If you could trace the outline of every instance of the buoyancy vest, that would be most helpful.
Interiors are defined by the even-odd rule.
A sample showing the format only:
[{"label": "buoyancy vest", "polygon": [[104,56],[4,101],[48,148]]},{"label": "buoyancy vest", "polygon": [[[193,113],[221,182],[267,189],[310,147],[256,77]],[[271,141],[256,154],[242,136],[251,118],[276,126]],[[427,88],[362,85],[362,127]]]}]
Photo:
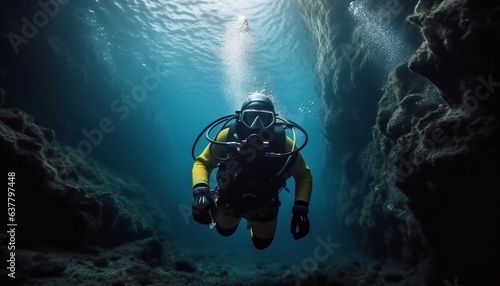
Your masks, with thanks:
[{"label": "buoyancy vest", "polygon": [[[286,135],[282,126],[275,126],[274,131],[256,135],[250,138],[239,147],[226,147],[230,159],[221,161],[219,167],[217,174],[217,179],[219,190],[219,203],[227,207],[244,209],[261,207],[266,204],[271,200],[277,198],[279,191],[286,186],[286,181],[290,176],[287,171],[293,164],[296,159],[296,154],[291,155],[290,161],[287,163],[289,156],[284,156],[274,157],[264,156],[264,152],[286,153]],[[232,124],[229,129],[226,142],[235,141],[241,142],[235,134],[236,129],[235,124]],[[263,141],[270,143],[266,147]],[[286,163],[286,168],[280,173]]]}]

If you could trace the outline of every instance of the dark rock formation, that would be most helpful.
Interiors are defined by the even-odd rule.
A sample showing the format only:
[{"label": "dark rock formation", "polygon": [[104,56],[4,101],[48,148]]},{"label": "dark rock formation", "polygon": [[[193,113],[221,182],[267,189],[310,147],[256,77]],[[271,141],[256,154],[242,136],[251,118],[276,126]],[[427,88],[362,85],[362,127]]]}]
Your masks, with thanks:
[{"label": "dark rock formation", "polygon": [[[19,196],[18,210],[20,223],[24,226],[20,231],[18,246],[39,246],[80,247],[91,244],[95,245],[110,246],[154,235],[152,225],[165,224],[164,218],[159,217],[152,204],[144,190],[137,183],[115,176],[97,163],[90,160],[83,161],[77,166],[72,165],[71,154],[61,150],[55,141],[54,131],[36,126],[31,117],[17,109],[0,109],[0,155],[2,159],[2,168],[16,173],[16,192]],[[28,217],[28,213],[34,215]]]},{"label": "dark rock formation", "polygon": [[188,261],[176,261],[174,264],[174,268],[176,271],[187,272],[196,272],[197,270],[196,266],[191,263]]},{"label": "dark rock formation", "polygon": [[108,266],[109,262],[107,258],[105,257],[95,257],[92,262],[97,267],[104,268]]},{"label": "dark rock formation", "polygon": [[[63,275],[66,265],[58,257],[79,252],[95,255],[103,251],[98,247],[112,247],[123,243],[157,235],[164,236],[169,232],[167,220],[142,187],[133,180],[117,176],[101,165],[89,159],[84,160],[77,165],[72,164],[71,154],[61,149],[57,143],[53,131],[37,126],[31,117],[19,109],[2,109],[0,111],[0,153],[2,173],[15,172],[15,178],[13,187],[15,196],[15,221],[19,226],[16,230],[15,252],[16,254],[18,282]],[[155,240],[149,243],[149,249],[155,252],[153,258],[159,261],[162,254],[162,246]],[[105,269],[109,263],[107,257],[99,256],[92,259],[92,265]],[[56,247],[57,252],[46,256],[43,252]],[[2,257],[8,257],[10,252],[3,248]],[[6,277],[6,270],[1,270],[2,279]],[[42,252],[35,253],[26,249],[35,249]]]},{"label": "dark rock formation", "polygon": [[[499,104],[500,68],[499,43],[491,39],[500,37],[498,14],[500,6],[497,2],[445,1],[429,9],[419,8],[408,18],[420,26],[425,41],[409,62],[409,68],[432,81],[439,90],[439,95],[446,104],[438,104],[433,96],[425,95],[417,102],[413,103],[412,111],[394,114],[386,125],[383,115],[379,117],[379,126],[385,140],[391,138],[384,148],[389,157],[398,168],[395,179],[396,184],[409,200],[409,206],[415,216],[422,224],[426,238],[437,252],[437,262],[441,275],[448,277],[459,276],[462,284],[485,285],[499,279],[495,272],[499,265],[495,260],[499,253],[495,242],[499,239],[499,187],[500,155],[498,150],[499,142]],[[397,109],[404,109],[405,102],[413,102],[412,94],[408,92],[397,105]],[[390,123],[392,119],[410,128],[400,128],[395,137]],[[390,80],[409,81],[408,77],[397,79]],[[425,105],[419,104],[422,100],[431,101]],[[421,115],[410,115],[419,111]]]},{"label": "dark rock formation", "polygon": [[425,40],[409,62],[410,69],[426,77],[442,91],[441,95],[451,108],[473,108],[476,104],[475,96],[480,101],[488,100],[488,104],[478,104],[478,112],[486,112],[481,109],[493,109],[498,111],[499,99],[491,94],[499,85],[498,80],[499,61],[498,52],[500,45],[496,39],[500,36],[499,7],[497,1],[481,1],[477,2],[469,1],[423,1],[416,8],[415,12],[408,19],[419,26]]},{"label": "dark rock formation", "polygon": [[162,263],[162,258],[164,254],[164,249],[162,243],[156,238],[152,238],[147,241],[137,255],[138,257],[139,258],[151,266],[157,266]]}]

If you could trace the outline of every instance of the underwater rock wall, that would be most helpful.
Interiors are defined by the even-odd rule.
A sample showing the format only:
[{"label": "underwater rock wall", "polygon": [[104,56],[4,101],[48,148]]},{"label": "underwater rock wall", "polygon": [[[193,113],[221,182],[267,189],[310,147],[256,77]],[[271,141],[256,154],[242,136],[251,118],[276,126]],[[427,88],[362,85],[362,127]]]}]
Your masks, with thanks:
[{"label": "underwater rock wall", "polygon": [[[301,1],[302,9],[305,19],[312,31],[312,37],[318,58],[316,68],[325,107],[325,123],[324,130],[331,156],[330,161],[339,166],[333,169],[341,170],[341,174],[334,174],[337,185],[341,192],[339,205],[335,206],[339,211],[343,225],[349,229],[353,237],[363,238],[352,247],[358,247],[361,243],[366,251],[377,257],[393,256],[415,261],[420,257],[417,251],[408,251],[418,245],[421,251],[426,242],[422,237],[417,223],[413,221],[402,196],[389,184],[384,184],[382,169],[389,168],[388,161],[373,144],[372,130],[375,123],[377,111],[377,104],[383,93],[379,79],[379,68],[376,62],[369,59],[368,43],[366,43],[366,31],[358,28],[350,12],[351,1]],[[394,3],[376,5],[367,0],[361,4],[373,13],[384,15],[384,11],[392,11]],[[405,19],[400,15],[406,8],[401,6],[397,15],[387,15],[384,20],[388,26]],[[403,29],[412,29],[407,24]]]},{"label": "underwater rock wall", "polygon": [[[94,161],[87,159],[75,165],[72,159],[76,153],[73,149],[62,149],[56,140],[54,131],[35,125],[32,117],[19,109],[0,108],[0,169],[3,174],[11,174],[14,179],[9,190],[14,207],[15,229],[15,248],[2,248],[0,254],[5,258],[14,253],[17,265],[16,282],[20,284],[34,278],[60,277],[69,263],[74,264],[74,257],[100,253],[102,250],[143,239],[155,240],[159,246],[170,236],[169,221],[150,194],[134,180],[115,173]],[[1,281],[9,279],[5,268],[0,271]],[[100,266],[99,261],[95,258],[94,264]]]},{"label": "underwater rock wall", "polygon": [[[355,238],[351,248],[361,247],[368,256],[377,259],[395,259],[425,272],[428,285],[441,285],[445,279],[452,281],[456,276],[461,285],[484,285],[498,280],[498,247],[493,243],[499,239],[499,214],[498,93],[500,79],[498,47],[500,5],[494,1],[408,1],[403,2],[395,1],[313,1],[301,0],[302,12],[310,28],[317,55],[316,71],[325,107],[325,133],[331,153],[331,160],[337,163],[341,174],[335,174],[340,189],[339,212],[343,224]],[[347,12],[352,3],[361,3],[373,13],[387,19],[386,24],[407,29],[405,42],[421,42],[408,62],[393,67],[382,82],[375,82],[379,70],[368,62],[367,44]],[[421,37],[416,38],[413,31],[420,28]],[[400,13],[394,16],[390,13],[396,8]]]},{"label": "underwater rock wall", "polygon": [[[398,103],[388,110],[379,113],[377,125],[382,135],[382,147],[397,167],[395,179],[397,187],[409,198],[409,205],[416,218],[422,223],[427,240],[437,251],[437,262],[443,275],[449,277],[460,276],[460,282],[466,285],[484,285],[500,279],[497,275],[499,267],[497,242],[499,238],[499,153],[499,112],[500,60],[498,39],[500,35],[500,3],[493,1],[446,1],[435,3],[422,1],[408,19],[420,27],[425,40],[409,61],[408,68],[430,80],[439,89],[439,95],[445,104],[436,102],[434,98],[408,92]],[[409,80],[406,75],[399,80],[391,77],[390,82]],[[389,89],[383,97],[390,97],[392,93]],[[421,112],[421,116],[409,115]],[[393,112],[390,117],[387,112]]]},{"label": "underwater rock wall", "polygon": [[152,198],[136,181],[118,176],[93,160],[86,160],[77,165],[72,164],[75,151],[65,151],[60,148],[55,139],[54,131],[40,127],[33,122],[33,118],[19,109],[9,109],[1,108],[0,113],[0,156],[2,160],[2,171],[16,172],[15,196],[17,200],[19,225],[23,226],[19,231],[17,242],[18,247],[55,247],[72,249],[93,246],[107,247],[160,234],[165,237],[168,233],[168,222]]}]

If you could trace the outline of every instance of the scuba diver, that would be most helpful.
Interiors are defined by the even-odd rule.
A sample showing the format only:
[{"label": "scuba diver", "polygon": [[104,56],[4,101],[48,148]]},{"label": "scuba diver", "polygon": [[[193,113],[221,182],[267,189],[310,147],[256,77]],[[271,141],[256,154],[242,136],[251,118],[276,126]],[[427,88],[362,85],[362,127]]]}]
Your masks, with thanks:
[{"label": "scuba diver", "polygon": [[[307,144],[308,138],[306,131],[299,125],[276,114],[274,106],[269,97],[260,92],[249,93],[240,110],[234,114],[225,116],[213,122],[200,133],[193,146],[192,155],[194,162],[192,170],[192,188],[193,192],[192,215],[196,222],[214,227],[221,236],[230,236],[235,232],[242,218],[246,219],[254,247],[258,249],[266,249],[272,242],[276,232],[278,211],[280,206],[279,193],[283,188],[289,192],[285,181],[292,175],[295,180],[295,197],[290,228],[293,239],[300,239],[308,234],[310,227],[308,216],[308,209],[312,188],[312,176],[309,168],[300,152]],[[194,150],[199,139],[205,131],[209,144],[199,156],[195,158]],[[296,147],[296,133],[294,128],[299,129],[305,136],[305,141],[300,147]],[[210,173],[218,166],[216,178],[217,186],[211,190],[209,184]],[[212,129],[225,122],[213,140],[209,135]],[[288,137],[285,132],[286,127],[292,130],[293,138]]]}]

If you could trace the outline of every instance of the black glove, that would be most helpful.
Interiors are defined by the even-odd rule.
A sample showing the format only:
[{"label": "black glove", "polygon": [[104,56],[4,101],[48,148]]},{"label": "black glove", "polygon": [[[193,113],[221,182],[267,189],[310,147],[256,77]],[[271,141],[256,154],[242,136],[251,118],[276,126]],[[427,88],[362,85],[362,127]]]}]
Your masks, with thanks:
[{"label": "black glove", "polygon": [[308,203],[303,201],[296,201],[294,206],[292,209],[293,216],[292,217],[290,229],[293,237],[296,240],[305,237],[308,233],[310,229],[310,223],[307,215],[308,213]]},{"label": "black glove", "polygon": [[193,194],[192,213],[194,220],[202,224],[211,224],[210,207],[213,201],[210,197],[210,189],[208,185],[204,184],[199,184],[193,187]]}]

